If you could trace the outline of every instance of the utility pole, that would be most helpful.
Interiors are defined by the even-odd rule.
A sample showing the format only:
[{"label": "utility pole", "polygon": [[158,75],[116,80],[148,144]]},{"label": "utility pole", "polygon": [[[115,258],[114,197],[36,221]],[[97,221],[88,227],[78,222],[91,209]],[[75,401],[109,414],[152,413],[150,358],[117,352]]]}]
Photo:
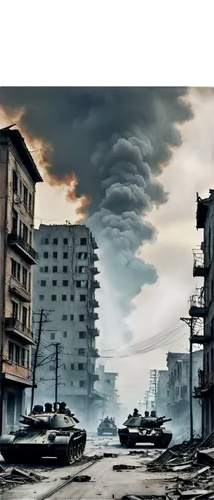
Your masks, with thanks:
[{"label": "utility pole", "polygon": [[55,403],[57,406],[58,398],[58,376],[59,360],[59,348],[60,344],[59,342],[55,344],[56,350],[56,355],[55,372]]},{"label": "utility pole", "polygon": [[36,373],[37,363],[37,361],[39,348],[40,344],[42,329],[43,319],[44,309],[41,309],[40,315],[39,326],[38,336],[35,354],[33,369],[32,380],[33,382],[31,396],[31,413],[33,409],[34,399],[35,380]]},{"label": "utility pole", "polygon": [[193,429],[193,407],[192,388],[192,378],[193,372],[192,374],[193,358],[193,352],[192,347],[193,341],[192,343],[193,331],[193,317],[189,317],[191,318],[180,318],[180,320],[184,322],[189,326],[190,330],[190,348],[189,350],[190,354],[189,373],[189,399],[190,419],[190,440],[193,441],[194,434]]},{"label": "utility pole", "polygon": [[151,396],[154,396],[154,408],[156,412],[157,410],[157,391],[158,387],[159,371],[155,369],[154,370],[150,370],[150,382],[149,391]]}]

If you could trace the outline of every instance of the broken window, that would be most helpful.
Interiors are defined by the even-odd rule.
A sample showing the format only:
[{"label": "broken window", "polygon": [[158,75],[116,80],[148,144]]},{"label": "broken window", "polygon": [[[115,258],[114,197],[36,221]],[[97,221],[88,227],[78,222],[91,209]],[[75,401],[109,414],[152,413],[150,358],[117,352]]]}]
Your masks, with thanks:
[{"label": "broken window", "polygon": [[75,282],[77,287],[80,288],[87,288],[87,281],[83,280],[85,281],[76,280],[78,281]]},{"label": "broken window", "polygon": [[83,348],[79,348],[78,351],[78,355],[85,355],[85,349]]},{"label": "broken window", "polygon": [[88,255],[88,253],[86,252],[78,252],[76,255],[77,259],[83,260],[87,259]]}]

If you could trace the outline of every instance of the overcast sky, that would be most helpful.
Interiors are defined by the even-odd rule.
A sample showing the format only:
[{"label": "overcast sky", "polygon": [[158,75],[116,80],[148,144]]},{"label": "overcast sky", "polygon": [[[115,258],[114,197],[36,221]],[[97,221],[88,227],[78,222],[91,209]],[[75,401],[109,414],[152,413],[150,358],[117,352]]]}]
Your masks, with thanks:
[{"label": "overcast sky", "polygon": [[[144,246],[141,250],[141,254],[144,260],[155,265],[159,276],[158,282],[154,285],[146,287],[136,299],[137,310],[128,318],[134,332],[134,341],[139,341],[149,337],[177,322],[181,316],[188,315],[188,299],[198,283],[202,285],[202,281],[192,278],[192,268],[193,262],[192,251],[202,240],[202,231],[195,230],[196,194],[197,190],[202,198],[209,195],[209,188],[214,188],[213,120],[214,102],[213,92],[209,89],[205,90],[190,89],[189,98],[194,110],[195,117],[181,127],[183,141],[182,145],[176,150],[170,163],[164,171],[160,179],[169,195],[169,201],[158,209],[154,209],[147,219],[158,229],[158,237],[154,244]],[[121,399],[126,405],[136,406],[140,398],[147,389],[149,368],[165,369],[166,351],[186,351],[188,347],[188,328],[183,327],[177,335],[184,335],[177,342],[173,341],[166,346],[147,354],[116,360],[105,360],[106,368],[119,372],[118,387]],[[37,186],[35,227],[42,223],[64,223],[67,219],[71,222],[76,222],[75,206],[65,200],[65,189],[61,187],[52,187],[44,183]],[[0,114],[0,125],[8,124]],[[102,332],[97,346],[102,348]],[[37,153],[33,157],[37,162]],[[100,309],[99,316],[103,315]]]}]

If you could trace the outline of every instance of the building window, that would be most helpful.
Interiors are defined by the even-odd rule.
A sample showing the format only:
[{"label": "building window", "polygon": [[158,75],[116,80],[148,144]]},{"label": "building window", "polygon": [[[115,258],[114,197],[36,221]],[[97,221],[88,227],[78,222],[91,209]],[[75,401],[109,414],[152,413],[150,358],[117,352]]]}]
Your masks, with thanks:
[{"label": "building window", "polygon": [[63,252],[63,258],[66,258],[64,259],[68,258],[68,252]]},{"label": "building window", "polygon": [[67,300],[67,296],[66,295],[62,295],[62,301],[66,301]]},{"label": "building window", "polygon": [[63,369],[66,370],[66,364],[62,364]]},{"label": "building window", "polygon": [[65,321],[67,320],[67,315],[63,314],[65,315],[62,315],[62,320]]},{"label": "building window", "polygon": [[50,335],[50,339],[53,340],[55,340],[55,333],[51,333]]},{"label": "building window", "polygon": [[16,171],[13,170],[13,192],[17,194],[18,192],[18,177]]},{"label": "building window", "polygon": [[77,259],[83,260],[87,259],[88,255],[88,253],[84,252],[78,252],[76,255]]},{"label": "building window", "polygon": [[77,272],[80,274],[82,274],[86,273],[86,266],[78,266]]},{"label": "building window", "polygon": [[68,266],[63,266],[63,272],[66,273],[68,268],[66,267]]},{"label": "building window", "polygon": [[52,282],[52,286],[57,286],[57,280],[53,280]]},{"label": "building window", "polygon": [[64,331],[63,333],[63,337],[66,338],[67,338],[67,331]]},{"label": "building window", "polygon": [[71,301],[74,301],[74,295],[71,295],[70,298]]},{"label": "building window", "polygon": [[32,194],[29,193],[29,198],[28,209],[30,213],[31,215],[33,211],[32,208]]},{"label": "building window", "polygon": [[16,234],[18,233],[18,214],[13,208],[12,217],[12,232]]},{"label": "building window", "polygon": [[84,363],[78,363],[78,370],[84,370]]},{"label": "building window", "polygon": [[16,278],[19,282],[20,280],[21,268],[20,263],[17,262],[13,259],[11,259],[11,272],[12,276]]},{"label": "building window", "polygon": [[73,381],[70,382],[71,386],[75,385],[74,384]]},{"label": "building window", "polygon": [[110,385],[111,381],[110,379],[107,379],[105,380],[106,384]]},{"label": "building window", "polygon": [[74,363],[71,363],[71,370],[74,370]]},{"label": "building window", "polygon": [[43,267],[40,267],[40,272],[43,272]]},{"label": "building window", "polygon": [[54,238],[53,240],[53,244],[58,244],[58,238]]},{"label": "building window", "polygon": [[28,311],[26,307],[24,306],[23,305],[22,312],[22,322],[24,327],[28,326],[27,325],[27,311]]},{"label": "building window", "polygon": [[27,227],[23,222],[22,226],[23,230],[21,231],[23,232],[22,236],[25,242],[28,242],[28,229]]},{"label": "building window", "polygon": [[13,361],[13,352],[14,344],[10,341],[9,340],[8,351],[8,359],[11,361]]},{"label": "building window", "polygon": [[63,280],[62,285],[64,286],[68,286],[68,280]]},{"label": "building window", "polygon": [[55,295],[51,295],[51,299],[52,301],[56,301],[57,300],[57,296]]},{"label": "building window", "polygon": [[83,348],[79,348],[78,351],[78,355],[85,355],[85,349]]},{"label": "building window", "polygon": [[77,288],[87,288],[87,281],[83,280],[79,281],[78,279],[75,283]]},{"label": "building window", "polygon": [[16,319],[18,319],[18,303],[14,301],[10,301],[12,302],[12,317]]},{"label": "building window", "polygon": [[53,252],[53,258],[56,259],[57,259],[57,254],[58,256],[57,252]]},{"label": "building window", "polygon": [[86,238],[80,238],[80,245],[86,245],[87,243],[87,242]]},{"label": "building window", "polygon": [[79,387],[82,387],[80,388],[85,387],[85,381],[84,380],[80,380],[79,383]]},{"label": "building window", "polygon": [[44,252],[43,256],[44,258],[48,258],[48,252]]},{"label": "building window", "polygon": [[47,273],[48,273],[48,266],[45,266],[44,268],[44,272]]},{"label": "building window", "polygon": [[49,245],[49,240],[50,239],[46,238],[45,237],[44,242],[45,245]]},{"label": "building window", "polygon": [[53,273],[57,273],[57,266],[53,266]]},{"label": "building window", "polygon": [[54,366],[53,365],[49,365],[49,369],[50,371],[54,371]]},{"label": "building window", "polygon": [[64,245],[68,244],[68,238],[64,238],[63,240],[63,244],[66,244]]},{"label": "building window", "polygon": [[22,267],[22,284],[25,289],[27,289],[27,276],[28,272],[26,268]]},{"label": "building window", "polygon": [[41,287],[45,287],[46,285],[46,280],[41,280]]},{"label": "building window", "polygon": [[23,198],[23,202],[26,207],[27,207],[28,203],[28,191],[26,186],[24,186]]},{"label": "building window", "polygon": [[19,364],[20,360],[20,347],[16,345],[15,346],[15,363]]},{"label": "building window", "polygon": [[86,295],[80,295],[80,301],[82,302],[86,301]]},{"label": "building window", "polygon": [[79,317],[79,321],[83,322],[85,318],[83,314],[80,314]]},{"label": "building window", "polygon": [[44,295],[39,295],[39,300],[42,301],[44,300]]},{"label": "building window", "polygon": [[73,321],[74,319],[74,314],[71,314],[70,316],[70,320]]},{"label": "building window", "polygon": [[86,332],[82,331],[80,331],[79,334],[79,339],[85,339],[86,337]]}]

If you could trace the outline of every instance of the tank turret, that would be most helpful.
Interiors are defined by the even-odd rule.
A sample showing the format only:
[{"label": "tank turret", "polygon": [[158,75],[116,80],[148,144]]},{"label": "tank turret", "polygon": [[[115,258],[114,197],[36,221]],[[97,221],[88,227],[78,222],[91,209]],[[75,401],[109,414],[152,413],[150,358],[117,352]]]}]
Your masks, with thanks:
[{"label": "tank turret", "polygon": [[157,417],[155,411],[151,411],[151,416],[149,416],[149,412],[146,411],[143,418],[138,412],[138,416],[134,416],[135,410],[132,417],[129,415],[128,419],[123,423],[124,427],[118,430],[119,439],[122,446],[129,447],[134,447],[136,443],[153,443],[156,448],[167,448],[171,441],[172,437],[171,431],[166,429],[163,424],[172,420],[171,418]]},{"label": "tank turret", "polygon": [[16,431],[12,432],[8,435],[2,435],[0,438],[0,448],[2,456],[7,463],[18,463],[21,456],[22,461],[27,463],[33,460],[36,461],[43,457],[56,457],[63,464],[69,465],[75,460],[83,455],[86,443],[86,431],[75,427],[78,422],[79,422],[66,406],[66,403],[58,403],[53,406],[52,403],[45,403],[45,411],[42,405],[35,405],[31,414],[27,415],[21,415],[21,421],[22,427]]}]

